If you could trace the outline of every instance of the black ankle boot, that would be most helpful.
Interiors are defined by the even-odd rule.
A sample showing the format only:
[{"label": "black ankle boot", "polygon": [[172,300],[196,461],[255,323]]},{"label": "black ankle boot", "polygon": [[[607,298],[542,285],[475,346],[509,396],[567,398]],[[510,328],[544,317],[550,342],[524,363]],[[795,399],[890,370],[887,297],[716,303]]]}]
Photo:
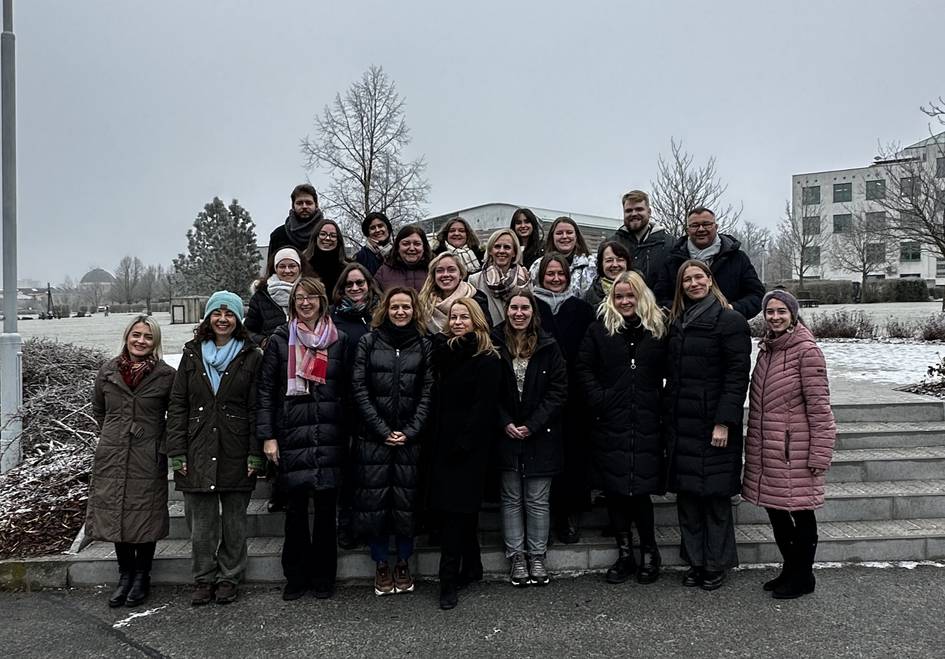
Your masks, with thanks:
[{"label": "black ankle boot", "polygon": [[608,583],[617,584],[624,583],[636,570],[635,559],[632,550],[632,540],[629,533],[615,533],[618,552],[618,557],[614,564],[608,569],[605,579]]},{"label": "black ankle boot", "polygon": [[132,586],[132,574],[129,572],[121,572],[117,586],[111,595],[108,601],[109,607],[116,608],[124,605],[126,601],[129,592]]},{"label": "black ankle boot", "polygon": [[772,596],[777,599],[794,599],[806,594],[814,592],[817,583],[812,570],[817,545],[817,539],[810,541],[794,541],[792,568],[786,575],[785,580],[773,590]]},{"label": "black ankle boot", "polygon": [[641,547],[641,563],[636,576],[637,582],[641,584],[650,584],[654,582],[659,578],[661,562],[661,558],[657,546]]},{"label": "black ankle boot", "polygon": [[441,582],[440,595],[439,601],[440,609],[445,610],[449,610],[455,608],[458,602],[458,598],[457,589],[455,583],[450,581],[451,582]]},{"label": "black ankle boot", "polygon": [[143,603],[149,595],[150,581],[150,574],[143,572],[136,572],[131,583],[131,588],[126,597],[125,604],[128,607],[134,607]]}]

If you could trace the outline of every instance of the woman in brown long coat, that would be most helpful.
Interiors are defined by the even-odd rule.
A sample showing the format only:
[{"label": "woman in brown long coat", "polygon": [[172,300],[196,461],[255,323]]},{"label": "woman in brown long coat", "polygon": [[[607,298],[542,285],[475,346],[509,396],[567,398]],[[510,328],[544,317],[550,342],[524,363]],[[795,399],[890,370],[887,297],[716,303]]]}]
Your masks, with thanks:
[{"label": "woman in brown long coat", "polygon": [[161,328],[152,317],[142,315],[134,317],[124,331],[122,348],[119,355],[102,365],[96,379],[92,404],[93,415],[101,430],[93,464],[85,528],[87,538],[114,543],[119,570],[119,583],[109,600],[110,607],[136,606],[144,602],[149,590],[151,566],[157,541],[167,535],[169,528],[167,501],[167,458],[164,454],[165,418],[175,371],[161,359]]}]

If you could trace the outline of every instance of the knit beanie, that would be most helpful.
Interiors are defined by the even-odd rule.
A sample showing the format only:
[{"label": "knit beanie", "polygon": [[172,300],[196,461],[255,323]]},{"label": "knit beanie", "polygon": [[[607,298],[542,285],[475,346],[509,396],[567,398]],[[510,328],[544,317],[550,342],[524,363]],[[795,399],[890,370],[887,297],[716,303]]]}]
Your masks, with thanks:
[{"label": "knit beanie", "polygon": [[288,259],[295,262],[297,265],[301,266],[301,259],[297,250],[296,249],[289,247],[278,250],[274,256],[273,265],[277,265],[283,260]]},{"label": "knit beanie", "polygon": [[204,320],[206,320],[214,310],[225,309],[231,311],[237,318],[242,325],[243,319],[243,303],[241,298],[237,294],[227,291],[216,291],[210,297],[207,302],[205,310]]},{"label": "knit beanie", "polygon": [[368,229],[370,225],[375,219],[379,219],[386,225],[389,237],[393,238],[393,232],[391,223],[387,216],[383,213],[375,211],[368,214],[362,222],[361,225],[362,234],[366,237],[368,236]]},{"label": "knit beanie", "polygon": [[764,296],[762,304],[762,314],[771,299],[775,299],[781,301],[788,309],[792,317],[792,321],[797,321],[799,313],[799,304],[795,296],[785,289],[776,289],[769,292]]}]

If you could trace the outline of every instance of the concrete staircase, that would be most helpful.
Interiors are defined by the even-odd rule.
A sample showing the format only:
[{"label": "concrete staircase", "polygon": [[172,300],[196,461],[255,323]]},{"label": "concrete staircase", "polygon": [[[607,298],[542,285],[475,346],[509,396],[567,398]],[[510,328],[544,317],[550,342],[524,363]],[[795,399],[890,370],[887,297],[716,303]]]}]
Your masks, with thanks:
[{"label": "concrete staircase", "polygon": [[[880,396],[867,396],[872,402],[843,402],[834,406],[839,432],[833,467],[829,472],[826,505],[818,513],[820,542],[818,561],[912,561],[945,559],[945,407],[940,400],[896,392],[885,392]],[[283,515],[266,513],[267,483],[260,480],[249,508],[250,529],[248,582],[282,582],[281,560]],[[611,539],[600,536],[607,519],[603,508],[597,507],[583,519],[582,541],[573,545],[554,544],[548,551],[548,567],[555,572],[600,571],[609,566],[616,556]],[[159,544],[152,580],[157,583],[190,583],[190,547],[181,498],[170,481],[171,536]],[[780,559],[764,510],[738,501],[735,505],[739,557],[743,564],[775,562]],[[95,584],[114,581],[117,575],[112,544],[94,543],[69,558],[68,577],[70,585]],[[491,575],[504,575],[508,567],[502,550],[500,521],[496,509],[481,513],[484,570]],[[675,506],[671,496],[656,498],[657,537],[665,565],[679,564]],[[339,553],[339,578],[349,580],[373,578],[373,564],[365,549]],[[421,577],[433,577],[437,573],[438,549],[420,543],[414,559],[414,572]]]}]

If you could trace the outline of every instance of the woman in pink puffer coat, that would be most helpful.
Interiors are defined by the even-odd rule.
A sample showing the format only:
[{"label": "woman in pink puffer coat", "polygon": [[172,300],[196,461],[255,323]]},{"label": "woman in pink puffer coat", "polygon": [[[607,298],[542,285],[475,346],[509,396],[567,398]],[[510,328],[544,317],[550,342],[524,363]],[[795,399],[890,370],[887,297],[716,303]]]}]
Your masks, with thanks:
[{"label": "woman in pink puffer coat", "polygon": [[790,599],[812,592],[816,586],[812,570],[817,543],[817,528],[814,510],[824,505],[825,474],[830,465],[836,436],[836,425],[830,405],[828,382],[824,357],[808,328],[799,321],[797,299],[786,290],[773,290],[764,297],[763,306],[766,329],[750,385],[748,430],[746,438],[742,498],[765,508],[772,525],[775,539],[783,558],[783,569],[778,577],[765,583],[764,590],[772,591],[775,598]]}]

